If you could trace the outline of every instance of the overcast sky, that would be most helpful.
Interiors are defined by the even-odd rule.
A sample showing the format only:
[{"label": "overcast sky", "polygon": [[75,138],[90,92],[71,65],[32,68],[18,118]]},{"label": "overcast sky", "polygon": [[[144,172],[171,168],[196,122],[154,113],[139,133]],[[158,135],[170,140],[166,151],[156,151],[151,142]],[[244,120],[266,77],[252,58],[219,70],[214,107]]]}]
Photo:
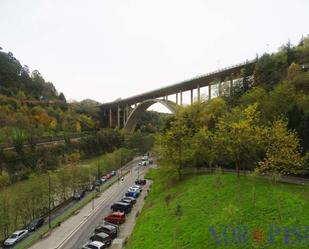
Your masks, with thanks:
[{"label": "overcast sky", "polygon": [[309,0],[206,0],[92,0],[0,0],[0,46],[6,51],[11,51],[22,63],[28,65],[31,70],[38,69],[46,80],[53,82],[57,89],[63,92],[67,98],[79,100],[91,98],[101,102],[112,101],[119,97],[123,98],[185,80],[223,67],[242,62],[264,52],[276,51],[278,47],[290,39],[293,44],[298,43],[302,35],[309,35]]}]

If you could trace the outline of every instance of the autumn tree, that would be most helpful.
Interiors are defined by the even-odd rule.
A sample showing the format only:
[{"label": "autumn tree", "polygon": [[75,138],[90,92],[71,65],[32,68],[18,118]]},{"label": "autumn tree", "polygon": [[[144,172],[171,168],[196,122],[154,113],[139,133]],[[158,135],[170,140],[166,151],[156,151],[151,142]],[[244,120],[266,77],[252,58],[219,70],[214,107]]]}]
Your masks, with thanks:
[{"label": "autumn tree", "polygon": [[243,110],[239,108],[235,108],[225,117],[221,119],[218,125],[218,130],[216,131],[217,137],[217,142],[220,146],[217,148],[221,148],[221,153],[219,150],[220,155],[228,157],[227,160],[235,164],[235,168],[239,177],[240,169],[250,169],[257,162],[262,149],[263,126],[260,125],[260,115],[257,109],[257,104],[249,105],[249,106]]},{"label": "autumn tree", "polygon": [[274,175],[280,175],[297,174],[304,173],[305,168],[304,165],[304,160],[301,155],[300,152],[299,140],[295,132],[287,129],[287,122],[282,120],[283,119],[278,119],[273,122],[271,127],[268,130],[266,138],[266,155],[264,159],[259,162],[257,170],[259,172],[268,173]]}]

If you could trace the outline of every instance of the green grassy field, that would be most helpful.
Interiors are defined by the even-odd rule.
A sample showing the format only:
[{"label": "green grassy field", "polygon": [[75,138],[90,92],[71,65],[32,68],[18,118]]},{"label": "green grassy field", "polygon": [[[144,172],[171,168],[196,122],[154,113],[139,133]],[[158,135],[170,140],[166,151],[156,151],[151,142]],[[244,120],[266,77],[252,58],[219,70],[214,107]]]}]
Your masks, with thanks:
[{"label": "green grassy field", "polygon": [[180,182],[175,181],[168,173],[157,170],[151,170],[148,175],[154,182],[142,212],[138,219],[133,233],[126,247],[128,249],[153,249],[186,248],[190,249],[239,248],[243,249],[248,248],[293,248],[298,249],[309,248],[309,227],[309,187],[296,185],[278,183],[274,184],[269,181],[251,176],[242,176],[238,178],[233,174],[196,175],[188,177]]}]

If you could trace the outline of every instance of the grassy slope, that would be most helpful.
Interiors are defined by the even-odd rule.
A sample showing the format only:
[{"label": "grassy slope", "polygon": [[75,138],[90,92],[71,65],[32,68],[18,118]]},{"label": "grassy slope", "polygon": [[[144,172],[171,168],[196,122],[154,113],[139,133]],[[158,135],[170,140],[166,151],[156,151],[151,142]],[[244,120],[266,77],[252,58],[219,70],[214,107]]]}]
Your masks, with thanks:
[{"label": "grassy slope", "polygon": [[[166,174],[159,173],[154,170],[150,172],[150,177],[154,179],[154,184],[143,210],[138,220],[133,234],[126,248],[131,249],[188,248],[192,249],[211,248],[296,248],[309,248],[309,243],[306,247],[302,244],[284,246],[283,236],[278,236],[278,240],[275,245],[258,244],[251,239],[252,231],[257,228],[265,230],[264,240],[268,239],[269,224],[285,225],[290,226],[295,225],[309,225],[309,188],[304,186],[281,184],[274,185],[266,180],[243,176],[238,179],[234,174],[216,175],[196,175],[180,182],[171,182],[171,178]],[[209,236],[208,227],[213,224],[218,232],[223,230],[219,228],[219,224],[243,224],[248,225],[250,241],[248,245],[216,245],[213,236]],[[181,216],[176,216],[176,207],[179,203],[181,207]],[[167,208],[165,198],[169,193],[172,198]]]}]

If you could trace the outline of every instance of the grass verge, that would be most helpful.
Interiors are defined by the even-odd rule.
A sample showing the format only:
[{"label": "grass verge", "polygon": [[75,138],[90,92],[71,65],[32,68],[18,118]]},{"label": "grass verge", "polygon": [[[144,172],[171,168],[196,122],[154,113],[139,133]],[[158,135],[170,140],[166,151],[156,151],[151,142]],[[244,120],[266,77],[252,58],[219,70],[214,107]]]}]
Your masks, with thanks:
[{"label": "grass verge", "polygon": [[309,186],[304,186],[280,183],[274,184],[270,181],[252,176],[243,176],[239,178],[234,174],[218,174],[192,175],[178,182],[172,173],[159,170],[151,170],[147,176],[154,181],[152,188],[137,222],[133,233],[128,242],[126,249],[172,249],[176,248],[183,249],[199,249],[203,248],[212,249],[223,248],[234,249],[238,248],[245,249],[259,248],[268,249],[280,249],[284,248],[299,249],[309,248]]}]

